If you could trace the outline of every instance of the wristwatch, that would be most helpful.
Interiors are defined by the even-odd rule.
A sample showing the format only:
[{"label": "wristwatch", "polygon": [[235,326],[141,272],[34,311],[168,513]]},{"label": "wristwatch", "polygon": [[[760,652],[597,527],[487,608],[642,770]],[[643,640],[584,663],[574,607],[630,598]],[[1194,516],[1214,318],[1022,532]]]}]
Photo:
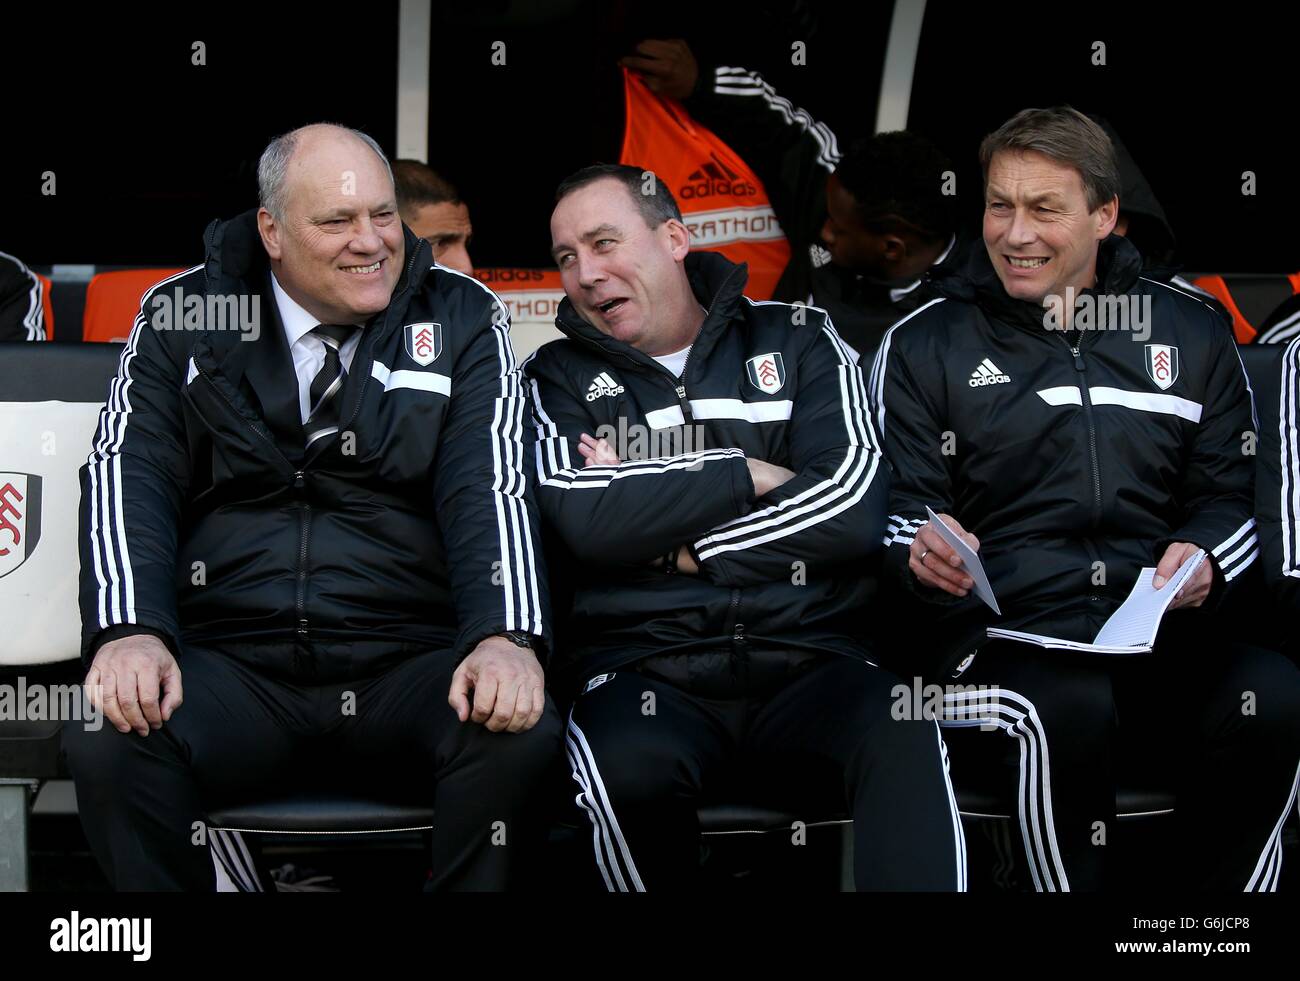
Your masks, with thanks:
[{"label": "wristwatch", "polygon": [[534,649],[534,643],[531,635],[520,631],[507,631],[499,635],[508,639],[519,647],[531,650]]}]

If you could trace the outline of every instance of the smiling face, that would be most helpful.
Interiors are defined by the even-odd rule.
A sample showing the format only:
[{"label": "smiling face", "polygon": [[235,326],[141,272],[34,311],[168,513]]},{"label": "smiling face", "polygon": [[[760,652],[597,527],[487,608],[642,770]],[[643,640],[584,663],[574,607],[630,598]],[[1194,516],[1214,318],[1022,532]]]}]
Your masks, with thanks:
[{"label": "smiling face", "polygon": [[671,218],[650,229],[627,188],[616,178],[603,178],[569,192],[557,205],[551,218],[552,250],[567,296],[581,317],[602,332],[653,356],[680,350],[683,324],[679,322],[680,307],[693,302],[681,263],[689,249],[689,234],[683,224]]},{"label": "smiling face", "polygon": [[329,126],[311,126],[301,132],[286,175],[284,215],[278,220],[263,208],[258,213],[259,229],[277,279],[291,298],[323,323],[358,324],[387,307],[401,272],[404,259],[404,240],[392,182],[383,163],[371,148],[345,131]]},{"label": "smiling face", "polygon": [[1002,151],[996,152],[989,164],[986,185],[983,237],[991,262],[1007,294],[1017,299],[1041,303],[1048,295],[1064,296],[1068,286],[1077,292],[1095,285],[1098,245],[1114,228],[1119,203],[1116,198],[1089,212],[1083,180],[1077,169],[1035,151]]}]

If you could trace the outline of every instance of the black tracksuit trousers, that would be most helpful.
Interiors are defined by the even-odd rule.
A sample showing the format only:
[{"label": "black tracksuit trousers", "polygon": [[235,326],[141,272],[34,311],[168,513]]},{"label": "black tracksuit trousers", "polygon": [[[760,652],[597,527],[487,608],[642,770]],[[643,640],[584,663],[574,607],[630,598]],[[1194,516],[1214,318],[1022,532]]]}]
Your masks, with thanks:
[{"label": "black tracksuit trousers", "polygon": [[684,890],[695,884],[699,871],[698,805],[721,787],[741,787],[745,801],[780,808],[812,821],[832,812],[845,812],[854,819],[854,872],[858,890],[956,890],[965,888],[965,842],[947,774],[945,750],[934,720],[895,718],[897,677],[864,662],[829,653],[774,690],[718,692],[715,678],[708,686],[677,685],[633,668],[593,678],[572,706],[566,740],[581,826],[590,830],[595,866],[605,887],[611,891]]},{"label": "black tracksuit trousers", "polygon": [[1161,879],[1152,887],[1241,892],[1276,890],[1281,863],[1281,828],[1294,809],[1300,749],[1300,670],[1281,654],[1235,642],[1213,619],[1194,611],[1175,611],[1167,616],[1152,654],[1116,656],[1074,653],[1008,641],[990,642],[953,684],[966,690],[946,694],[943,732],[951,751],[953,782],[960,788],[994,789],[1006,802],[1018,827],[1012,831],[1035,888],[1041,891],[1104,889],[1116,834],[1116,773],[1175,794],[1173,834],[1164,839],[1168,854],[1156,857]]},{"label": "black tracksuit trousers", "polygon": [[558,755],[562,725],[550,698],[539,724],[524,733],[494,733],[471,721],[461,723],[446,699],[456,662],[451,651],[436,651],[406,660],[374,677],[317,687],[267,677],[244,662],[213,651],[188,649],[181,660],[183,703],[163,726],[146,737],[118,731],[108,720],[97,732],[74,725],[64,726],[64,746],[76,786],[80,818],[93,850],[113,887],[119,890],[213,890],[216,876],[207,843],[194,832],[207,807],[239,803],[302,786],[375,792],[380,797],[432,802],[437,814],[432,833],[433,890],[502,890],[513,885],[529,849],[541,843],[547,814],[534,803]]}]

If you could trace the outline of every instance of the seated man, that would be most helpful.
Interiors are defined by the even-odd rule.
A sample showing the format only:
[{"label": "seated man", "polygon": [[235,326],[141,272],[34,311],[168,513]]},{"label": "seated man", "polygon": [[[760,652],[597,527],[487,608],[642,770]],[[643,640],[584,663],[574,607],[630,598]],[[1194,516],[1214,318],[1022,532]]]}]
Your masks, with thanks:
[{"label": "seated man", "polygon": [[[1293,804],[1300,742],[1300,673],[1278,653],[1243,646],[1213,613],[1223,591],[1258,555],[1251,496],[1252,461],[1242,448],[1253,428],[1251,400],[1232,338],[1210,306],[1188,293],[1140,276],[1141,258],[1127,239],[1113,235],[1119,180],[1109,138],[1096,124],[1072,109],[1024,110],[987,138],[980,149],[985,178],[984,249],[972,251],[964,268],[935,281],[941,296],[889,330],[871,374],[877,421],[893,471],[886,579],[900,591],[897,622],[908,625],[898,655],[941,654],[936,673],[959,671],[963,690],[944,697],[945,722],[995,731],[949,733],[958,783],[968,779],[970,752],[996,766],[1018,792],[1018,813],[1027,866],[1039,890],[1101,888],[1115,822],[1115,769],[1138,748],[1157,757],[1144,780],[1169,775],[1177,786],[1178,872],[1191,886],[1239,890],[1277,889],[1282,821]],[[1087,642],[1127,595],[1143,566],[1154,566],[1157,589],[1199,548],[1209,557],[1175,597],[1152,654],[1124,659],[986,639],[989,624]],[[979,554],[1003,612],[999,621],[973,593],[970,572],[925,518],[928,505]],[[970,715],[971,687],[992,709]]]},{"label": "seated man", "polygon": [[468,250],[472,232],[469,210],[454,186],[424,163],[410,159],[397,159],[392,164],[399,212],[403,222],[419,237],[429,242],[436,262],[466,274],[473,274],[473,265]]},{"label": "seated man", "polygon": [[762,775],[742,792],[808,815],[845,810],[855,819],[855,876],[858,889],[953,890],[965,884],[964,843],[934,722],[893,716],[890,696],[897,680],[868,661],[871,582],[862,570],[884,527],[883,465],[868,413],[862,376],[823,311],[744,298],[746,270],[713,253],[689,253],[689,235],[669,189],[633,167],[598,164],[562,182],[551,224],[553,250],[567,294],[556,322],[568,338],[545,345],[525,365],[538,427],[539,508],[575,558],[573,631],[552,671],[578,691],[567,736],[578,801],[592,821],[595,864],[609,890],[685,889],[697,873],[700,798],[743,784],[742,768]]},{"label": "seated man", "polygon": [[545,701],[542,669],[532,649],[549,638],[548,601],[523,437],[526,396],[509,348],[507,316],[493,293],[469,277],[432,266],[429,246],[400,225],[388,161],[368,135],[316,124],[273,140],[258,163],[262,208],[208,228],[205,261],[146,294],[82,474],[81,592],[86,682],[114,726],[95,732],[65,726],[66,746],[86,834],[111,883],[118,889],[213,889],[215,872],[199,829],[207,808],[277,794],[315,777],[324,785],[435,802],[432,889],[502,889],[512,882],[532,836],[533,796],[559,749],[560,725]]}]

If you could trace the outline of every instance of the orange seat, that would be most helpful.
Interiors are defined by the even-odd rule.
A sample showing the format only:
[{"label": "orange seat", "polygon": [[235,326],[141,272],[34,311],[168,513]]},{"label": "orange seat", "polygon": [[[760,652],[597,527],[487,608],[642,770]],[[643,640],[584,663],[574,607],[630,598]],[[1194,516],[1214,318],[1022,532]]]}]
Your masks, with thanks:
[{"label": "orange seat", "polygon": [[41,281],[41,310],[45,320],[45,340],[50,341],[54,340],[54,308],[50,303],[50,290],[51,284],[48,276],[43,276],[38,272],[35,277]]},{"label": "orange seat", "polygon": [[125,341],[139,312],[142,296],[148,289],[162,280],[183,271],[183,269],[147,268],[106,272],[94,275],[87,287],[83,327],[83,340],[89,342]]}]

